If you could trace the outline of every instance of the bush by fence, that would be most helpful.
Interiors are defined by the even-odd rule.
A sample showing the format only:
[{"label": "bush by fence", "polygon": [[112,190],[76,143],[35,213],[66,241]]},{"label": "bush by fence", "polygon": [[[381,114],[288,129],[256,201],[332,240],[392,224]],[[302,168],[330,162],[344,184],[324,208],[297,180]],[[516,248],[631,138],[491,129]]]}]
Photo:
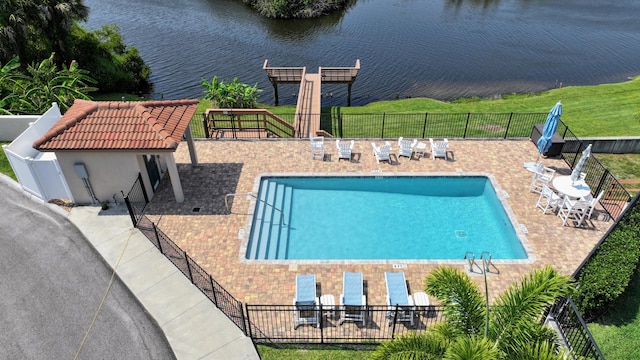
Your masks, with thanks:
[{"label": "bush by fence", "polygon": [[585,317],[589,319],[595,317],[605,310],[607,306],[620,296],[628,286],[637,267],[640,257],[640,216],[639,193],[632,201],[621,218],[605,235],[592,251],[574,275],[579,284],[578,291],[574,297],[576,304]]}]

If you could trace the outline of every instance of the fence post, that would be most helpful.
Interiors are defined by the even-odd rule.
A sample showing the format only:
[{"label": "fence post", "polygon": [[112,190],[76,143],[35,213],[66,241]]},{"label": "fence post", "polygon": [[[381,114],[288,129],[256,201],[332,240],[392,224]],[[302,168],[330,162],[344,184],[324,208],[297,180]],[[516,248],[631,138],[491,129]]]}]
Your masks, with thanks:
[{"label": "fence post", "polygon": [[425,113],[423,128],[422,137],[423,138],[425,138],[426,128],[427,124],[428,112]]},{"label": "fence post", "polygon": [[135,215],[133,211],[133,208],[127,195],[125,198],[124,196],[124,200],[130,216],[134,227],[137,227],[137,223]]},{"label": "fence post", "polygon": [[147,194],[142,177],[140,171],[138,174],[138,180],[140,184],[145,201],[145,202],[147,205],[150,201]]},{"label": "fence post", "polygon": [[158,248],[161,254],[164,254],[158,233],[155,223],[151,222],[154,233],[155,238],[158,245]]},{"label": "fence post", "polygon": [[509,118],[507,126],[505,132],[504,138],[505,140],[508,136],[508,133],[510,126],[513,114],[513,112],[511,112]]},{"label": "fence post", "polygon": [[605,181],[608,177],[610,173],[608,169],[606,167],[605,170],[602,176],[601,177],[596,189],[593,194],[595,195],[600,193],[605,184]]},{"label": "fence post", "polygon": [[203,113],[202,116],[203,126],[205,134],[205,138],[210,138],[209,128],[208,126],[207,117],[207,113]]},{"label": "fence post", "polygon": [[464,131],[463,138],[466,138],[466,135],[469,122],[471,113],[468,113],[468,114],[466,122]]},{"label": "fence post", "polygon": [[210,282],[212,290],[213,300],[213,301],[217,308],[218,306],[218,302],[216,294],[216,289],[214,285],[213,278],[210,274],[209,276]]},{"label": "fence post", "polygon": [[195,284],[193,278],[191,268],[189,262],[189,257],[186,251],[183,251],[185,260],[187,265],[187,269],[189,274],[189,280],[193,283],[191,284]]},{"label": "fence post", "polygon": [[392,334],[391,339],[395,339],[395,333],[396,323],[398,312],[399,305],[396,305],[393,317],[392,328]]},{"label": "fence post", "polygon": [[384,138],[384,131],[385,123],[386,113],[383,113],[382,125],[382,129],[381,138]]},{"label": "fence post", "polygon": [[[253,340],[253,338],[250,323],[249,313],[247,304],[242,305],[240,306],[244,306],[243,320],[246,320],[244,321],[242,322],[246,322],[245,327],[245,335],[249,337]],[[244,313],[246,313],[246,319],[244,317]]]},{"label": "fence post", "polygon": [[571,168],[573,171],[575,164],[576,160],[578,159],[578,155],[580,154],[582,146],[582,142],[580,141],[578,141],[578,147],[574,157],[571,164]]},{"label": "fence post", "polygon": [[238,302],[238,306],[241,318],[242,318],[242,322],[243,328],[242,330],[246,337],[247,334],[247,326],[246,321],[247,323],[247,318],[245,318],[244,308],[242,303],[240,302]]}]

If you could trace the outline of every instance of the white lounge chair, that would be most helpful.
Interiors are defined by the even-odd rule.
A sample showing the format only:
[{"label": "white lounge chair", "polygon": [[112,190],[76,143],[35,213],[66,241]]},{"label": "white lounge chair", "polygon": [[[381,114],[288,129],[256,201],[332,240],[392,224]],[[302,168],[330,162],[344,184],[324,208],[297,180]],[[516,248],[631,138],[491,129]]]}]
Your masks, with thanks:
[{"label": "white lounge chair", "polygon": [[352,151],[355,143],[354,139],[349,142],[340,141],[338,138],[336,141],[336,145],[338,153],[338,161],[341,159],[346,159],[350,161],[352,156]]},{"label": "white lounge chair", "polygon": [[373,155],[375,155],[377,162],[380,163],[380,161],[387,161],[390,165],[391,163],[390,154],[391,150],[391,146],[389,142],[385,142],[385,145],[383,145],[379,147],[375,145],[372,141],[371,146],[372,144]]},{"label": "white lounge chair", "polygon": [[352,321],[361,322],[363,326],[365,325],[366,305],[366,296],[363,292],[363,276],[361,272],[343,272],[343,292],[340,297],[340,316],[339,325],[346,321]]},{"label": "white lounge chair", "polygon": [[529,191],[535,193],[540,194],[544,186],[548,186],[549,183],[553,178],[555,174],[556,170],[547,167],[543,167],[540,171],[535,172],[531,183]]},{"label": "white lounge chair", "polygon": [[560,206],[563,199],[550,188],[546,185],[543,185],[540,195],[536,204],[536,208],[540,208],[545,215],[548,210],[555,211]]},{"label": "white lounge chair", "polygon": [[319,300],[316,296],[316,279],[314,274],[298,274],[296,277],[296,296],[293,300],[294,310],[294,330],[300,325],[306,324],[320,327],[319,316]]},{"label": "white lounge chair", "polygon": [[412,297],[408,293],[405,277],[403,272],[385,272],[385,277],[387,293],[386,301],[388,306],[387,317],[389,326],[394,322],[410,322],[411,326],[414,326],[415,308]]},{"label": "white lounge chair", "polygon": [[413,141],[407,140],[402,137],[400,137],[398,141],[398,144],[397,157],[403,156],[408,157],[410,160],[413,156],[414,148],[418,142],[416,138]]},{"label": "white lounge chair", "polygon": [[448,159],[447,153],[449,146],[448,138],[447,140],[446,138],[442,141],[435,141],[431,138],[429,138],[430,145],[430,149],[432,154],[432,158],[434,161],[437,157],[441,157],[448,161]]},{"label": "white lounge chair", "polygon": [[311,151],[311,155],[312,159],[316,159],[317,158],[321,160],[324,160],[324,137],[314,137],[310,136]]},{"label": "white lounge chair", "polygon": [[589,211],[590,206],[590,202],[585,200],[576,200],[565,197],[563,202],[558,211],[558,215],[563,221],[563,227],[570,221],[576,226],[581,226],[586,216]]}]

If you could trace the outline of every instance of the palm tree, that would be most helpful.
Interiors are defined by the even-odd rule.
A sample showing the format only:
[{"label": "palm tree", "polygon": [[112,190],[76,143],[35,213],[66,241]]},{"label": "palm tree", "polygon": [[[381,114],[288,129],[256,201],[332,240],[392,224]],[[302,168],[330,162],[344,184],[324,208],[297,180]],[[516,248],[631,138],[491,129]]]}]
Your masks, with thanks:
[{"label": "palm tree", "polygon": [[5,0],[0,11],[0,61],[6,61],[17,56],[23,64],[27,64],[44,59],[53,52],[57,53],[56,64],[61,66],[68,47],[68,42],[72,24],[77,21],[86,21],[90,10],[84,5],[82,0]]},{"label": "palm tree", "polygon": [[[374,352],[373,359],[562,359],[563,354],[557,346],[555,332],[541,323],[540,319],[545,308],[554,302],[557,297],[569,295],[573,288],[570,278],[559,274],[550,267],[535,270],[523,276],[520,283],[515,283],[499,296],[490,309],[486,298],[481,293],[478,286],[463,272],[454,268],[440,267],[425,278],[426,292],[439,300],[444,309],[444,322],[438,324],[419,335],[412,334],[381,344]],[[441,350],[444,343],[445,351]]]}]

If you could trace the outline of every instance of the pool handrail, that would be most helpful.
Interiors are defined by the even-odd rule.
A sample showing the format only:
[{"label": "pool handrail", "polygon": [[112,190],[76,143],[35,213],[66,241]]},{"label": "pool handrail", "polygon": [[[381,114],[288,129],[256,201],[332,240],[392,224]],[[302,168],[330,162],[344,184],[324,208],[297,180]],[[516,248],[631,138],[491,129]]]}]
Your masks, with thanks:
[{"label": "pool handrail", "polygon": [[259,198],[254,194],[251,192],[247,192],[249,193],[232,193],[226,194],[224,199],[225,203],[225,207],[227,214],[231,214],[231,211],[228,204],[228,198],[230,197],[241,196],[250,196],[279,212],[281,213],[280,222],[280,224],[285,226],[287,225],[284,219],[284,211],[267,202]]}]

